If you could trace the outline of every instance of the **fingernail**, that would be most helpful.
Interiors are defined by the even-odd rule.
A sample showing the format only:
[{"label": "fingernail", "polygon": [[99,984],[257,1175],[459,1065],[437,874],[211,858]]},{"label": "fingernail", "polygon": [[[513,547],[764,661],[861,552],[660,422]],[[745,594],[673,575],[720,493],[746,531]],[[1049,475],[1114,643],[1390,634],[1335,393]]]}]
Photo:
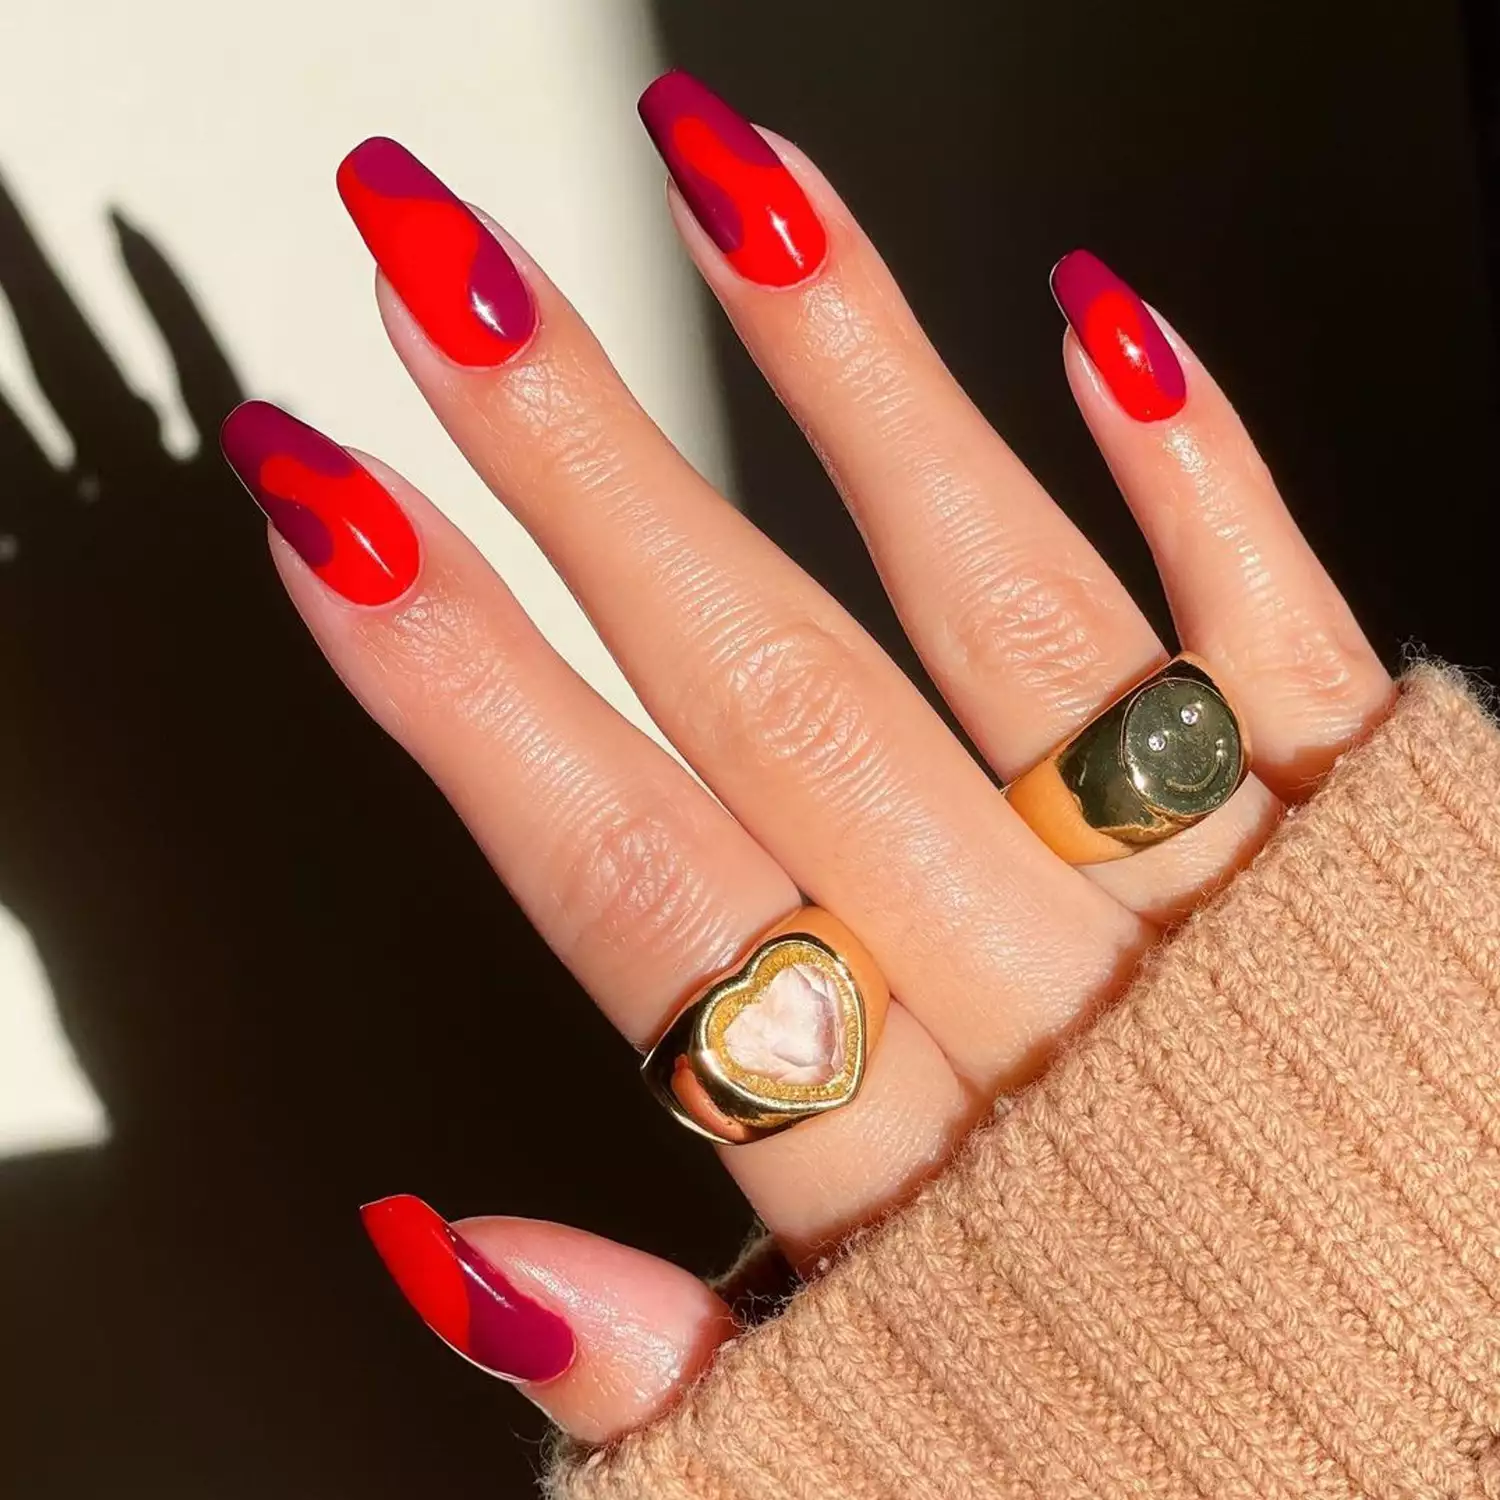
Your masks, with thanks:
[{"label": "fingernail", "polygon": [[1065,256],[1053,269],[1051,283],[1053,294],[1088,356],[1124,410],[1138,421],[1149,422],[1168,418],[1182,409],[1187,395],[1182,367],[1161,329],[1139,297],[1092,253],[1079,249]]},{"label": "fingernail", "polygon": [[431,341],[452,361],[470,367],[495,367],[509,359],[528,341],[536,326],[536,311],[528,286],[500,242],[454,194],[407,150],[391,139],[376,137],[362,142],[341,162],[336,179],[343,202],[384,275]]},{"label": "fingernail", "polygon": [[380,1257],[405,1296],[429,1327],[458,1353],[493,1374],[515,1382],[540,1383],[560,1377],[572,1365],[576,1347],[574,1336],[564,1319],[516,1289],[508,1279],[420,1198],[399,1194],[362,1207],[363,1223]]},{"label": "fingernail", "polygon": [[401,595],[416,578],[420,560],[419,542],[409,520],[389,492],[342,447],[274,405],[252,400],[237,407],[222,424],[220,440],[226,460],[280,534],[326,584],[351,602],[369,605],[385,604]]},{"label": "fingernail", "polygon": [[764,138],[741,116],[703,84],[685,72],[674,70],[656,79],[641,96],[638,107],[642,121],[696,219],[735,269],[748,280],[770,287],[788,286],[807,278],[820,266],[827,252],[826,232],[799,185]]}]

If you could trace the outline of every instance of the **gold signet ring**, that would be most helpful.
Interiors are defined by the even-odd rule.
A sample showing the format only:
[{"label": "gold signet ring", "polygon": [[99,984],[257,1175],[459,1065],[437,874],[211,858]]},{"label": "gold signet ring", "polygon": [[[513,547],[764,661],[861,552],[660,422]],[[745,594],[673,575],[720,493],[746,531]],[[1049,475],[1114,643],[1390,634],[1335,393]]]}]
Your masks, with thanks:
[{"label": "gold signet ring", "polygon": [[888,989],[872,959],[850,931],[820,907],[802,907],[761,937],[737,966],[706,983],[682,1007],[641,1067],[649,1088],[680,1123],[718,1143],[739,1144],[758,1139],[850,1102],[859,1091],[888,1009]]},{"label": "gold signet ring", "polygon": [[1200,659],[1181,654],[1108,707],[1045,760],[1022,775],[1006,789],[1009,802],[1035,832],[1061,857],[1076,866],[1119,859],[1182,832],[1223,805],[1243,781],[1249,765],[1248,738],[1229,700]]}]

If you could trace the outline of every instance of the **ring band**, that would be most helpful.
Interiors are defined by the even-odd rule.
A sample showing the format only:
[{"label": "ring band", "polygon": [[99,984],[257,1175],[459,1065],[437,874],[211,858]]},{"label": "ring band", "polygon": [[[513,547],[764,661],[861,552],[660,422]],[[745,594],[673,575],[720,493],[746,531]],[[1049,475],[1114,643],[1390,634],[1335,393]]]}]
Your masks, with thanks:
[{"label": "ring band", "polygon": [[1011,804],[1033,830],[1062,858],[1075,866],[1119,859],[1176,835],[1222,806],[1244,780],[1249,764],[1249,741],[1228,699],[1199,658],[1183,653],[1126,693],[1044,760],[1013,782],[1005,792]]},{"label": "ring band", "polygon": [[720,1144],[740,1144],[773,1134],[811,1116],[847,1105],[858,1093],[888,1010],[889,990],[868,952],[845,926],[819,907],[801,907],[761,937],[740,964],[705,984],[681,1009],[641,1065],[646,1084],[680,1124]]}]

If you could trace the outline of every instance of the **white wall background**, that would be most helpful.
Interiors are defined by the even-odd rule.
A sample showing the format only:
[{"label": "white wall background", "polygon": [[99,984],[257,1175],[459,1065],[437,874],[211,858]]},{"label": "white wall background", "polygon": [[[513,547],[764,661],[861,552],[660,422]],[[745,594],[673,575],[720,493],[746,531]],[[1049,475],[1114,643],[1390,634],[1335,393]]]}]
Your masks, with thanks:
[{"label": "white wall background", "polygon": [[[404,141],[466,198],[486,208],[529,248],[589,320],[648,409],[708,476],[724,482],[725,454],[696,286],[666,218],[658,163],[635,118],[634,97],[660,67],[645,5],[638,0],[257,0],[233,6],[201,0],[11,0],[0,11],[0,167],[60,269],[137,386],[169,416],[169,443],[184,450],[194,438],[173,397],[169,361],[119,265],[105,210],[113,204],[160,245],[190,285],[251,392],[284,402],[335,437],[378,453],[425,489],[482,547],[554,642],[614,701],[639,716],[627,690],[558,580],[447,443],[386,344],[373,304],[371,263],[334,193],[333,173],[344,151],[370,133]],[[104,1125],[56,1030],[44,980],[22,933],[0,944],[0,1151],[98,1140]],[[34,388],[0,302],[0,387],[62,462],[68,441]]]}]

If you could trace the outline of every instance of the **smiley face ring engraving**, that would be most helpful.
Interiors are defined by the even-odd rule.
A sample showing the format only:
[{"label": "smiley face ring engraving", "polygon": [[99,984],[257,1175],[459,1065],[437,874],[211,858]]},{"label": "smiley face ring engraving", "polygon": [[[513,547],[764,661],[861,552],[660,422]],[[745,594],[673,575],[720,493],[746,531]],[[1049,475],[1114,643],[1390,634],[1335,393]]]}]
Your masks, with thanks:
[{"label": "smiley face ring engraving", "polygon": [[1012,805],[1045,841],[1072,864],[1088,864],[1119,858],[1170,837],[1206,817],[1227,802],[1247,774],[1249,754],[1244,731],[1228,700],[1200,660],[1183,654],[1116,701],[1037,767],[1026,773],[1006,790]]}]

